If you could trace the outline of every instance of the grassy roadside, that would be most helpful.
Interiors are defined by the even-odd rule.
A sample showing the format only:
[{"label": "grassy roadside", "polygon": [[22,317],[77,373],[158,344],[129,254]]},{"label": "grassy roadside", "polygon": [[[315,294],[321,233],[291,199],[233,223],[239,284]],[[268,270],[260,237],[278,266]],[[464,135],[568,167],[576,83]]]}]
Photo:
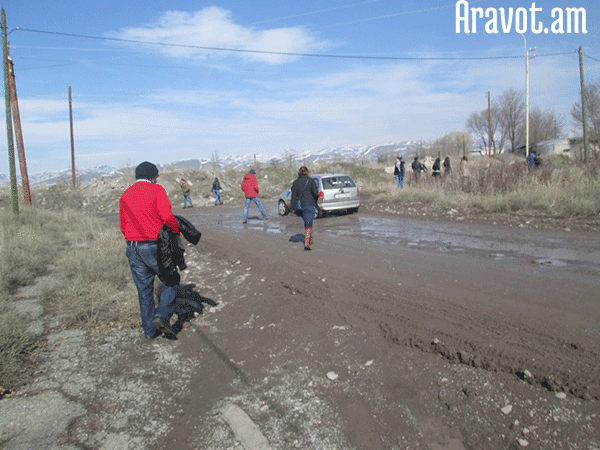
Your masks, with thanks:
[{"label": "grassy roadside", "polygon": [[[37,300],[44,310],[44,315],[58,316],[60,327],[100,330],[106,327],[132,327],[138,324],[137,298],[124,254],[122,237],[118,229],[89,214],[72,210],[59,213],[40,209],[23,208],[18,216],[6,211],[0,211],[0,307],[3,312],[3,319],[0,323],[0,388],[13,389],[26,381],[32,370],[30,357],[42,343],[42,339],[28,330],[30,319],[19,309],[19,300]],[[35,294],[23,299],[16,296],[19,288],[36,284]]]},{"label": "grassy roadside", "polygon": [[483,157],[470,161],[470,176],[466,182],[460,179],[457,162],[449,176],[442,180],[426,176],[416,183],[408,166],[403,189],[398,189],[391,174],[384,179],[371,173],[372,169],[358,168],[353,175],[362,184],[361,191],[370,194],[369,200],[376,204],[384,204],[399,210],[410,207],[417,207],[422,210],[435,213],[450,209],[473,216],[495,214],[545,219],[561,219],[580,218],[600,223],[600,167],[598,163],[592,166],[585,167],[567,158],[557,157],[544,159],[544,165],[530,174],[522,159],[512,157],[498,158],[487,158]]}]

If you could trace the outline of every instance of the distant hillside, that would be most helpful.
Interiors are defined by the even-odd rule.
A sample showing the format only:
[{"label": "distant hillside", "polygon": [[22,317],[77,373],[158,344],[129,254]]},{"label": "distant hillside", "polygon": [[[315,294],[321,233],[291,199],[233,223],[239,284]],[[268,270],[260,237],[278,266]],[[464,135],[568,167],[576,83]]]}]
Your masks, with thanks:
[{"label": "distant hillside", "polygon": [[[219,165],[221,169],[237,169],[251,167],[255,162],[277,165],[289,161],[291,157],[296,162],[312,164],[317,163],[355,161],[376,162],[390,158],[397,155],[412,156],[418,149],[428,144],[414,141],[404,141],[396,143],[382,144],[364,148],[354,147],[327,148],[314,152],[307,152],[300,154],[286,152],[276,156],[262,154],[229,156],[219,158]],[[116,168],[104,165],[96,167],[77,170],[77,178],[80,183],[87,183],[101,177],[117,176],[129,173],[133,174],[134,167],[128,167]],[[49,185],[71,180],[71,168],[57,171],[44,171],[29,175],[30,184],[34,186]],[[204,169],[212,169],[215,161],[206,159],[191,159],[164,164],[158,164],[159,170]],[[0,184],[9,182],[9,175],[0,173]]]}]

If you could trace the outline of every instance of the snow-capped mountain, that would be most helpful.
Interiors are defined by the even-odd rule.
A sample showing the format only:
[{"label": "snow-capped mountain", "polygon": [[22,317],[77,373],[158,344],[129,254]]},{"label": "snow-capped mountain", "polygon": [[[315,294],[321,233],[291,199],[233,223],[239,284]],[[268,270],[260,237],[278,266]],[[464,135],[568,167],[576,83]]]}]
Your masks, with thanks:
[{"label": "snow-capped mountain", "polygon": [[[220,169],[242,169],[249,168],[256,162],[267,164],[282,162],[293,159],[296,163],[300,162],[310,164],[332,162],[344,162],[359,161],[376,162],[387,159],[391,156],[411,156],[422,147],[425,143],[413,141],[403,141],[366,147],[350,147],[328,148],[313,152],[295,153],[288,151],[276,156],[262,154],[219,157],[218,161]],[[83,169],[77,169],[77,180],[81,183],[87,183],[99,177],[115,176],[125,174],[133,174],[134,167],[128,167],[116,168],[104,165],[96,167]],[[71,178],[71,168],[62,170],[40,172],[33,174],[29,174],[29,182],[33,186],[53,184],[61,182],[69,182]],[[190,159],[164,164],[156,164],[161,171],[172,169],[214,169],[215,160],[203,159]],[[10,179],[8,174],[0,174],[0,183],[8,183]]]}]

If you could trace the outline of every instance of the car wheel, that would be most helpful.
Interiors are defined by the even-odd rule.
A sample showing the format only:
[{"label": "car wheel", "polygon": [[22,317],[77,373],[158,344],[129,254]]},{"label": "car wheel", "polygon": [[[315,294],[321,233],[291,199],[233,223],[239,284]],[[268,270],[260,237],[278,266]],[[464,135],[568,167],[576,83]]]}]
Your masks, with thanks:
[{"label": "car wheel", "polygon": [[358,212],[359,208],[357,207],[355,208],[351,208],[347,211],[351,214],[354,214]]},{"label": "car wheel", "polygon": [[284,216],[288,214],[289,214],[289,209],[286,204],[284,200],[279,200],[278,207],[278,209],[279,215]]},{"label": "car wheel", "polygon": [[319,219],[324,217],[325,215],[325,211],[324,211],[318,207],[317,208],[317,214],[316,218],[318,218]]}]

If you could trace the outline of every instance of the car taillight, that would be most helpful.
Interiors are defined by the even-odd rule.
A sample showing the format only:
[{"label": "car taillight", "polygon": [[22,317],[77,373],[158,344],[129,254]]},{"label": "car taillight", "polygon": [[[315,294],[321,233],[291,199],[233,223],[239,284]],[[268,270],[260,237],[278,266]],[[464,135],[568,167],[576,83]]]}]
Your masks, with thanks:
[{"label": "car taillight", "polygon": [[358,186],[356,187],[357,191],[357,197],[360,197],[359,190]]},{"label": "car taillight", "polygon": [[323,202],[324,198],[324,192],[322,191],[320,191],[318,195],[318,202]]}]

